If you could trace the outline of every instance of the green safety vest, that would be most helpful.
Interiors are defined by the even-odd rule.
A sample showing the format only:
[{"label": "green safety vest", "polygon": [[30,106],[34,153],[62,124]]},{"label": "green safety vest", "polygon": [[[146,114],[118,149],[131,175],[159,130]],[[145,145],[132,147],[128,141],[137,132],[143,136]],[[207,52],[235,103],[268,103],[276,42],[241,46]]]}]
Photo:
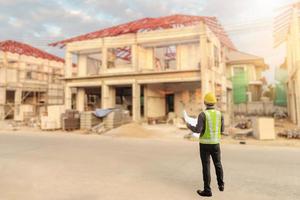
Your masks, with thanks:
[{"label": "green safety vest", "polygon": [[211,110],[206,110],[204,113],[206,117],[205,127],[205,131],[203,135],[201,136],[200,137],[200,143],[203,144],[218,144],[220,143],[221,135],[221,112],[213,109]]}]

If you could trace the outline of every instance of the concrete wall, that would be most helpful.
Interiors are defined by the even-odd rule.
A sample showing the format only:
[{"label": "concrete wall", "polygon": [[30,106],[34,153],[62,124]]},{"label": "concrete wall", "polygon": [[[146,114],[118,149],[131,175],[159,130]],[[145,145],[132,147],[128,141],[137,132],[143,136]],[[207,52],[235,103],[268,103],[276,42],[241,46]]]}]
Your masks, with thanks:
[{"label": "concrete wall", "polygon": [[139,70],[142,71],[150,71],[154,70],[154,67],[153,48],[145,48],[141,46],[139,46],[138,49],[138,62]]},{"label": "concrete wall", "polygon": [[252,115],[267,116],[271,116],[276,110],[280,110],[284,112],[287,112],[287,108],[283,107],[274,106],[273,102],[249,102],[245,104],[241,104],[235,105],[233,106],[234,112],[235,114],[248,115]]},{"label": "concrete wall", "polygon": [[[202,100],[201,102],[202,95],[200,86],[200,82],[183,82],[181,83],[174,83],[156,84],[152,84],[146,85],[146,90],[145,94],[146,98],[145,105],[148,115],[145,115],[146,117],[149,116],[149,111],[151,108],[150,115],[153,118],[153,111],[160,114],[154,117],[161,117],[167,115],[166,110],[166,95],[174,94],[174,111],[177,117],[182,117],[183,110],[186,110],[190,115],[194,116],[198,116],[202,109]],[[151,109],[154,105],[158,109]]]},{"label": "concrete wall", "polygon": [[288,33],[286,42],[287,48],[287,53],[286,60],[287,65],[286,65],[288,72],[288,112],[290,117],[294,123],[298,124],[299,128],[300,126],[300,91],[299,87],[300,83],[300,41],[299,37],[300,33],[300,24],[299,17],[298,12],[299,14],[299,8],[295,7],[292,10],[292,18],[290,22],[290,28]]},{"label": "concrete wall", "polygon": [[196,69],[200,67],[200,47],[199,43],[189,43],[191,44],[186,44],[178,45],[177,48],[177,64],[179,69],[184,70],[192,69]]},{"label": "concrete wall", "polygon": [[149,118],[153,118],[164,117],[166,114],[166,104],[165,95],[163,91],[162,91],[160,87],[152,85],[148,85],[146,95],[147,93],[147,101],[145,106],[147,107],[147,116],[145,116]]},{"label": "concrete wall", "polygon": [[202,110],[201,93],[201,88],[194,90],[183,90],[185,91],[175,93],[175,112],[178,117],[182,117],[182,113],[184,109],[185,110],[189,113],[189,115],[197,117]]}]

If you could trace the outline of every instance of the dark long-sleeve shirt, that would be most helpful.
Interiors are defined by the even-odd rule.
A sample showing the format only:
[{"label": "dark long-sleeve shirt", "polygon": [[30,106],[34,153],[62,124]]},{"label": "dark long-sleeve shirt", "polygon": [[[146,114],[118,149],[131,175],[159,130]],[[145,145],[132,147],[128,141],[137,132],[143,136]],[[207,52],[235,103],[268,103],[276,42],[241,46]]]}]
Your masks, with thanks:
[{"label": "dark long-sleeve shirt", "polygon": [[[187,126],[191,131],[196,133],[200,133],[200,137],[201,136],[204,134],[206,127],[206,117],[204,112],[201,112],[198,117],[198,119],[196,127],[193,126],[189,124],[187,124]],[[221,134],[225,133],[224,132],[224,119],[222,114],[221,116]],[[209,107],[205,110],[209,110],[214,109],[213,107]]]}]

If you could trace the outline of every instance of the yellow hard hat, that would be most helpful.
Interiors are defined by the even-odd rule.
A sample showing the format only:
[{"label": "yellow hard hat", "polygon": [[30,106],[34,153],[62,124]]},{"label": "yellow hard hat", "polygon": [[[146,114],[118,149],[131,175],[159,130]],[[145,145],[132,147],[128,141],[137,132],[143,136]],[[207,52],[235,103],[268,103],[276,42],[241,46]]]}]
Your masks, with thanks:
[{"label": "yellow hard hat", "polygon": [[217,102],[215,95],[212,93],[210,92],[206,94],[204,98],[204,102],[208,104],[216,104]]}]

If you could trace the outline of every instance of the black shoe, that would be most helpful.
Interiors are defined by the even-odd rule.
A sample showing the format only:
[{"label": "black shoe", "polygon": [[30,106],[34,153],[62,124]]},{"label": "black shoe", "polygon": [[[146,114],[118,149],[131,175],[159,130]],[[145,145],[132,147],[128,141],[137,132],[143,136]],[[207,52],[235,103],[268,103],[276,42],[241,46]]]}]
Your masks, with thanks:
[{"label": "black shoe", "polygon": [[224,190],[224,185],[220,186],[219,187],[219,191],[223,192]]},{"label": "black shoe", "polygon": [[208,191],[203,190],[205,191],[197,190],[198,195],[205,197],[211,197],[212,195],[212,193]]}]

